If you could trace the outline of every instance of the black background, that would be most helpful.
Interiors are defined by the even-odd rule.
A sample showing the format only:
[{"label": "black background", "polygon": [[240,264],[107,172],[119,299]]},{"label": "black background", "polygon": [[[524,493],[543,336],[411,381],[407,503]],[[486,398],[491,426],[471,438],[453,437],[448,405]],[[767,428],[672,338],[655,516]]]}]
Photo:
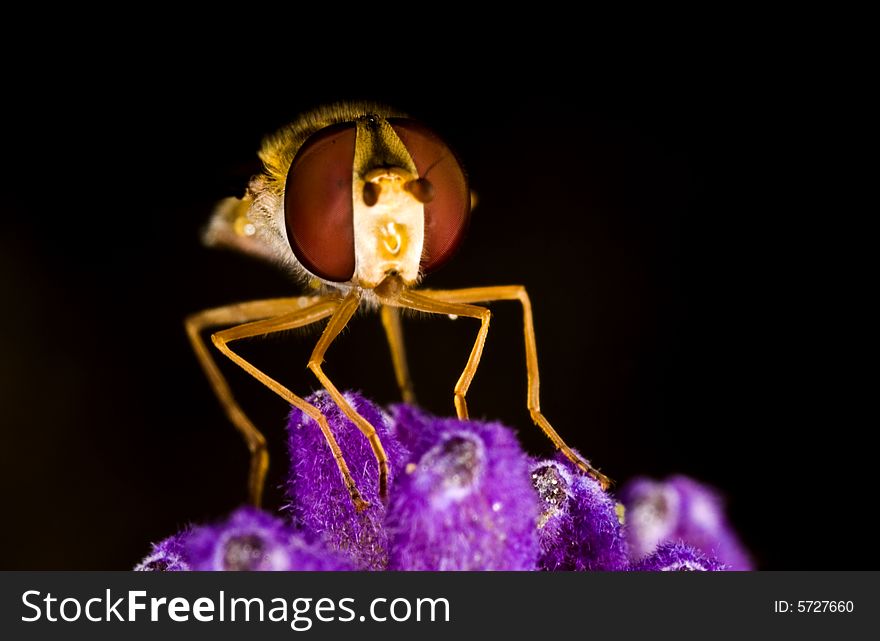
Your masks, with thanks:
[{"label": "black background", "polygon": [[[439,130],[462,157],[481,200],[459,257],[426,283],[438,287],[525,283],[535,309],[544,411],[565,438],[620,483],[636,475],[686,473],[724,490],[732,519],[763,569],[859,569],[877,565],[848,539],[858,526],[861,469],[850,461],[857,426],[830,395],[837,373],[825,365],[827,334],[818,314],[829,307],[824,261],[830,241],[806,251],[802,238],[815,215],[827,215],[811,165],[824,152],[822,111],[791,81],[793,67],[693,51],[672,60],[646,49],[631,61],[570,51],[512,58],[490,47],[434,66],[391,56],[374,64],[322,63],[293,49],[285,62],[233,42],[226,44],[245,64],[222,62],[209,51],[168,56],[132,55],[118,42],[91,55],[72,48],[44,67],[20,59],[8,68],[0,262],[0,397],[2,404],[0,568],[9,569],[128,569],[157,541],[187,522],[217,518],[244,501],[247,458],[243,442],[227,423],[186,342],[181,319],[193,311],[230,302],[296,293],[286,275],[245,257],[201,247],[198,234],[219,198],[239,194],[258,167],[255,153],[263,136],[312,106],[336,99],[373,98],[408,111]],[[472,415],[502,419],[516,428],[529,452],[549,453],[550,445],[527,418],[519,309],[498,303],[483,362],[468,397]],[[405,328],[419,400],[432,411],[452,413],[452,388],[474,337],[475,323],[440,319],[410,321]],[[383,404],[397,399],[393,375],[377,316],[359,316],[327,356],[327,370],[341,388],[358,388]],[[222,364],[236,395],[269,437],[272,459],[268,506],[283,503],[285,404],[227,362]],[[302,394],[317,387],[304,367],[315,333],[247,342],[242,353]],[[160,39],[139,53],[164,50]]]}]

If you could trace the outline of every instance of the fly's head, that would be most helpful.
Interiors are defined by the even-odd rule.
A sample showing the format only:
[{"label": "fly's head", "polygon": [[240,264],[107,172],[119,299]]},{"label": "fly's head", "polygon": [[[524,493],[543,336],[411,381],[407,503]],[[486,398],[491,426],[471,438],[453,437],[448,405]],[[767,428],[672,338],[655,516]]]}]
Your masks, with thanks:
[{"label": "fly's head", "polygon": [[369,290],[390,290],[382,283],[393,280],[396,288],[414,286],[422,275],[440,267],[452,256],[464,236],[471,208],[471,198],[467,179],[455,155],[437,134],[419,122],[379,106],[342,104],[312,112],[266,141],[261,154],[267,172],[252,181],[247,198],[228,205],[226,233],[243,249],[242,235],[251,234],[254,253],[275,258],[301,276],[332,286],[354,286]]}]

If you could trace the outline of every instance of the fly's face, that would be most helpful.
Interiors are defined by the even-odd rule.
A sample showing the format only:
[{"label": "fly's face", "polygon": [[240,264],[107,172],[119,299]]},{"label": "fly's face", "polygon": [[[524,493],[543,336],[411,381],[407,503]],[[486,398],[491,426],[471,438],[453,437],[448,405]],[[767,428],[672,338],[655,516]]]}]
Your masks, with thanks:
[{"label": "fly's face", "polygon": [[387,121],[376,116],[369,116],[358,121],[352,177],[355,280],[365,288],[375,288],[388,274],[395,273],[407,284],[415,284],[418,278],[425,233],[425,203],[419,199],[420,192],[412,187],[419,181],[418,171],[411,155],[393,128]]},{"label": "fly's face", "polygon": [[416,284],[421,274],[437,268],[451,257],[463,237],[470,210],[470,193],[463,170],[449,148],[433,131],[410,119],[367,114],[350,122],[341,122],[316,131],[301,145],[289,168],[284,193],[284,211],[288,242],[299,263],[312,274],[332,283],[348,283],[369,289],[377,287],[387,276],[396,275],[407,287]]}]

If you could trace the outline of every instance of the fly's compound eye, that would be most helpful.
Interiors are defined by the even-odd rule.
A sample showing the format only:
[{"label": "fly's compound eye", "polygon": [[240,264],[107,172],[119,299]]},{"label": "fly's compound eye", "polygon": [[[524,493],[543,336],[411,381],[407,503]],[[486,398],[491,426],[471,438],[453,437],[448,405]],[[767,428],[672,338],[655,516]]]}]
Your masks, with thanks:
[{"label": "fly's compound eye", "polygon": [[353,277],[355,266],[352,190],[352,171],[356,139],[356,127],[354,123],[345,123],[320,130],[307,139],[296,154],[287,176],[284,200],[285,219],[288,238],[295,256],[306,269],[323,279],[335,282],[346,282]]},{"label": "fly's compound eye", "polygon": [[467,180],[463,170],[455,155],[439,136],[420,123],[404,118],[389,118],[388,122],[406,147],[416,166],[419,178],[407,186],[415,198],[424,203],[425,219],[425,243],[421,266],[424,271],[429,272],[439,268],[451,258],[463,239],[470,215],[470,194]]}]

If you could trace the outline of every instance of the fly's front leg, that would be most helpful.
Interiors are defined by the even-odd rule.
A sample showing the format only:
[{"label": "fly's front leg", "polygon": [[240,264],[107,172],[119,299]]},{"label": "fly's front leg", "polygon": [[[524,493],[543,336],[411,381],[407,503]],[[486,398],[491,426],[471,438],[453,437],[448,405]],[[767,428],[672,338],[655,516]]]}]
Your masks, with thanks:
[{"label": "fly's front leg", "polygon": [[483,307],[439,300],[410,290],[402,292],[392,304],[411,309],[430,313],[461,316],[475,318],[481,320],[481,326],[466,365],[454,389],[454,402],[458,418],[464,420],[468,419],[468,411],[466,401],[466,395],[478,367],[488,332],[491,315],[490,311]]},{"label": "fly's front leg", "polygon": [[387,496],[388,460],[382,444],[374,427],[356,411],[324,373],[322,367],[324,356],[330,345],[344,328],[356,311],[360,302],[359,294],[355,288],[350,293],[342,302],[333,315],[315,347],[308,364],[309,369],[315,374],[336,404],[349,419],[359,428],[369,441],[378,465],[379,489],[379,495],[384,500]]},{"label": "fly's front leg", "polygon": [[389,305],[382,305],[380,312],[382,323],[390,349],[396,379],[404,402],[412,404],[416,402],[412,381],[409,373],[399,310]]},{"label": "fly's front leg", "polygon": [[268,456],[265,437],[244,413],[235,399],[225,378],[220,371],[202,336],[204,330],[212,327],[236,325],[278,315],[284,312],[309,307],[317,301],[317,297],[292,297],[244,302],[202,311],[188,316],[184,321],[187,334],[193,350],[228,418],[242,435],[251,455],[248,484],[250,501],[256,506],[260,506],[265,477],[268,469]]},{"label": "fly's front leg", "polygon": [[[283,331],[305,326],[331,316],[340,303],[339,298],[329,297],[311,298],[311,304],[304,308],[291,311],[289,306],[283,306],[275,309],[283,312],[271,318],[243,324],[213,334],[211,338],[215,346],[227,357],[292,405],[298,408],[318,424],[336,461],[344,483],[356,508],[360,511],[367,506],[356,486],[340,449],[325,417],[318,409],[254,366],[231,349],[229,343],[240,339]],[[264,473],[258,489],[262,489]],[[255,503],[259,502],[257,495]]]},{"label": "fly's front leg", "polygon": [[611,485],[611,479],[594,468],[567,445],[540,411],[539,374],[534,324],[531,303],[525,287],[518,285],[459,289],[455,290],[421,290],[421,295],[429,299],[453,303],[488,302],[498,300],[516,300],[522,305],[527,375],[527,406],[533,420],[560,451],[583,471],[591,475],[606,489]]}]

